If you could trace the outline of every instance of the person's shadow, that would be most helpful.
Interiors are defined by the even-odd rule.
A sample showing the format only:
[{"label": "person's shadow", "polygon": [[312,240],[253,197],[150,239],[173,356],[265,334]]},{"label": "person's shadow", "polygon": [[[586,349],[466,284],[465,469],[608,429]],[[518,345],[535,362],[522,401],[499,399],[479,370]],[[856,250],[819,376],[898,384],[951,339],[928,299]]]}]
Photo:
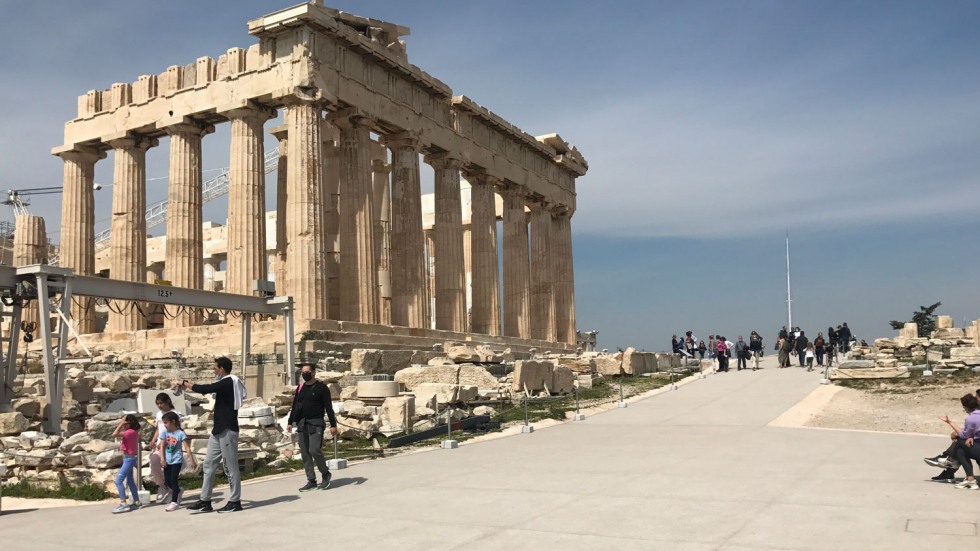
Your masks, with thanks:
[{"label": "person's shadow", "polygon": [[351,478],[333,479],[329,489],[334,489],[349,485],[357,485],[364,484],[368,480],[363,477],[349,477]]},{"label": "person's shadow", "polygon": [[299,499],[299,497],[295,495],[287,495],[263,500],[256,501],[252,500],[243,500],[243,509],[251,509],[258,508],[279,503],[285,503],[295,501]]}]

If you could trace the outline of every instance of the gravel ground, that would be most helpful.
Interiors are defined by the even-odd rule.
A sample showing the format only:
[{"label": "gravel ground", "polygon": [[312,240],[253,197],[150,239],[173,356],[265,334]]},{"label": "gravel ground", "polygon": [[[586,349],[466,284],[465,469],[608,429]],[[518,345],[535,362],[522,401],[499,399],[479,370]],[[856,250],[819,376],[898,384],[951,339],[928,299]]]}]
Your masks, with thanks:
[{"label": "gravel ground", "polygon": [[964,394],[974,392],[980,385],[980,380],[960,379],[927,386],[919,386],[918,381],[870,383],[868,389],[837,387],[831,397],[810,411],[803,425],[814,427],[944,435],[950,431],[937,417],[947,415],[960,427],[966,415],[959,404],[959,398]]}]

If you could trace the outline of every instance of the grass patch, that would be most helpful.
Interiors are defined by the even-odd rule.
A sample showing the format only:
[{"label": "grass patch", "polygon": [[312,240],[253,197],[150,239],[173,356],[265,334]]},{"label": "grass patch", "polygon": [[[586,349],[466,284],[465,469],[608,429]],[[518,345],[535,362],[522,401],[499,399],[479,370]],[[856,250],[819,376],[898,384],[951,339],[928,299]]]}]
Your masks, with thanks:
[{"label": "grass patch", "polygon": [[101,501],[113,497],[100,486],[93,484],[88,484],[74,487],[63,484],[57,489],[53,489],[34,484],[27,480],[21,480],[17,484],[3,485],[3,495],[10,497],[31,498],[37,499],[46,498],[69,499],[83,501]]}]

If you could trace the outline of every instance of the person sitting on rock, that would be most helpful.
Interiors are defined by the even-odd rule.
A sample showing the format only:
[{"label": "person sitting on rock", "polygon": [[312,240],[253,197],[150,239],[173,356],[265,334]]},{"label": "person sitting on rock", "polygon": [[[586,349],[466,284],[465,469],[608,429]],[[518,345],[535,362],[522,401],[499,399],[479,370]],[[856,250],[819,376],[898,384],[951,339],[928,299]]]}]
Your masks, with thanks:
[{"label": "person sitting on rock", "polygon": [[[939,418],[952,429],[951,438],[955,440],[952,452],[960,466],[964,469],[966,476],[965,480],[955,484],[955,488],[976,490],[980,489],[974,477],[972,460],[980,460],[980,402],[975,394],[966,394],[960,400],[961,404],[968,415],[964,422],[964,428],[960,430],[944,415]],[[949,470],[953,468],[948,457],[942,464]]]}]

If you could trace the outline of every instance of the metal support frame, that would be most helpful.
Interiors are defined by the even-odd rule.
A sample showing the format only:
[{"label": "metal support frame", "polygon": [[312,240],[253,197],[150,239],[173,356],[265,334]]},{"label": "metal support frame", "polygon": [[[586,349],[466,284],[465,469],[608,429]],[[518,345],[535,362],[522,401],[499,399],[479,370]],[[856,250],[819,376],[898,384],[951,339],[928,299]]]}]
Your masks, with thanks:
[{"label": "metal support frame", "polygon": [[[13,300],[10,336],[0,341],[8,344],[6,350],[0,349],[0,358],[4,371],[0,393],[0,405],[7,404],[12,400],[20,325],[22,297],[15,297],[19,283],[31,282],[36,285],[38,307],[40,315],[40,341],[43,348],[42,356],[49,409],[43,425],[46,432],[60,434],[61,412],[67,366],[76,362],[67,357],[72,295],[101,297],[105,299],[146,302],[174,306],[185,306],[243,312],[242,335],[242,372],[244,376],[250,350],[251,314],[260,314],[284,317],[285,338],[287,343],[283,377],[286,382],[295,362],[293,304],[292,297],[259,297],[76,275],[71,270],[47,265],[32,265],[16,268],[0,266],[0,291],[9,292]],[[56,331],[51,330],[51,314],[57,314],[60,322]],[[55,307],[51,301],[54,295],[60,295],[60,301]]]}]

